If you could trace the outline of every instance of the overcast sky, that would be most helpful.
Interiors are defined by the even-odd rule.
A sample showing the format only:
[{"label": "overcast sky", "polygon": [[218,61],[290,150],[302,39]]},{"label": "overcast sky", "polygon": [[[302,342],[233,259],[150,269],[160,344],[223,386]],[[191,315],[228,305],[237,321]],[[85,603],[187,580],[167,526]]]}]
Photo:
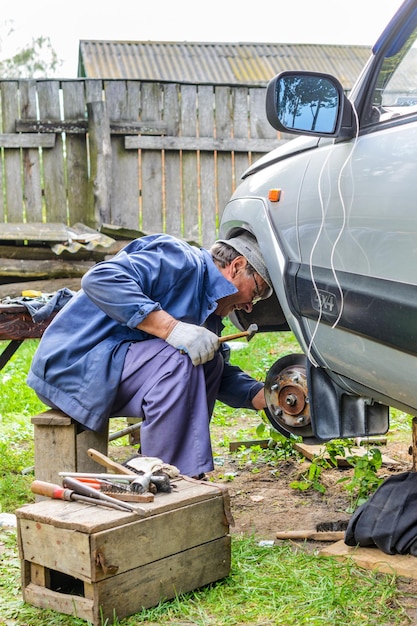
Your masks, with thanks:
[{"label": "overcast sky", "polygon": [[1,57],[7,57],[39,36],[49,37],[53,47],[63,63],[57,75],[62,78],[77,76],[78,46],[81,39],[100,40],[246,42],[306,43],[331,44],[351,44],[372,45],[401,3],[401,0],[351,0],[344,2],[337,0],[252,0],[211,0],[204,2],[192,0],[75,0],[65,3],[54,0],[1,0],[0,25],[10,20],[15,31],[10,37],[4,38],[4,26],[1,30]]}]

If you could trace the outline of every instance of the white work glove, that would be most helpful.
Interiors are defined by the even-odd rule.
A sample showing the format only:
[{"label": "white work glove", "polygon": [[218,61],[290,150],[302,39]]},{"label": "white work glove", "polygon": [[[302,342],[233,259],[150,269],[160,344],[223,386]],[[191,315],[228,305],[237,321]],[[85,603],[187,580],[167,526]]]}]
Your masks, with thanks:
[{"label": "white work glove", "polygon": [[166,342],[178,349],[188,354],[194,366],[205,363],[213,358],[220,345],[219,338],[216,334],[203,327],[179,321],[166,339]]}]

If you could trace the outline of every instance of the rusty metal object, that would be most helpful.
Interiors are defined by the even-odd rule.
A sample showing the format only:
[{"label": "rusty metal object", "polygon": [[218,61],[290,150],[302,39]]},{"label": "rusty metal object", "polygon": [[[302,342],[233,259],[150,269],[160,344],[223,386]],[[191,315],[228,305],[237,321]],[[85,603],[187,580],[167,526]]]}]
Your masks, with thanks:
[{"label": "rusty metal object", "polygon": [[269,412],[268,416],[272,424],[277,426],[278,430],[296,434],[304,437],[312,435],[311,419],[307,380],[305,355],[293,354],[284,357],[275,362],[269,371],[265,383],[265,396]]}]

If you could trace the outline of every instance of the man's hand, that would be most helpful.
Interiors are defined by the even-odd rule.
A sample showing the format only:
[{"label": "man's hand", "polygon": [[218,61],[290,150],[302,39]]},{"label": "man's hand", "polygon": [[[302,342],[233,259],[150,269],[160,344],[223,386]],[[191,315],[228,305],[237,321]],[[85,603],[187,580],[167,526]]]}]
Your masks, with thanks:
[{"label": "man's hand", "polygon": [[187,353],[192,361],[194,366],[205,363],[213,358],[220,345],[218,336],[205,328],[192,324],[182,322],[178,322],[170,333],[166,338],[166,342],[174,347]]}]

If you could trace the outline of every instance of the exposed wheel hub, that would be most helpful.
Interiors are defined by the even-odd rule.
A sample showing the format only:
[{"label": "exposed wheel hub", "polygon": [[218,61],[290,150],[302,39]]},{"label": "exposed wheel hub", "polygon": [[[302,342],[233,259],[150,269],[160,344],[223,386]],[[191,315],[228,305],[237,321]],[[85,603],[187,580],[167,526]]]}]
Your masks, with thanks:
[{"label": "exposed wheel hub", "polygon": [[267,415],[272,425],[285,435],[292,433],[303,437],[312,435],[311,421],[306,370],[306,356],[298,354],[294,354],[282,358],[275,362],[267,374],[265,385],[265,393],[268,410]]}]

